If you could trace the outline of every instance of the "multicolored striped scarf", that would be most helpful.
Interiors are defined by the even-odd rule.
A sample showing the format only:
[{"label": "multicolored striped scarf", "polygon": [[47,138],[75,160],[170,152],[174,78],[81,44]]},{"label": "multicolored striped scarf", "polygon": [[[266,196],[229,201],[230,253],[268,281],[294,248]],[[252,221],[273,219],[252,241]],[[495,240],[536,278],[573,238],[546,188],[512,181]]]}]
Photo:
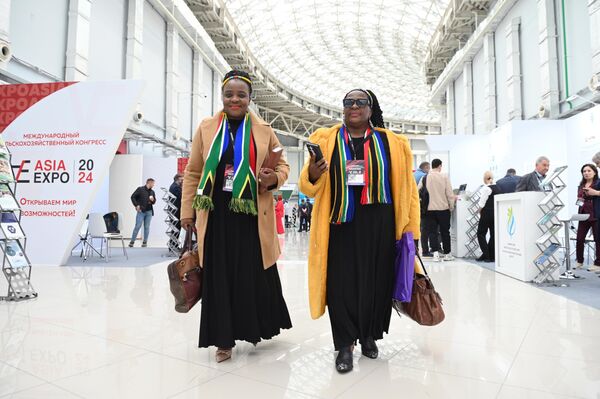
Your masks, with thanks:
[{"label": "multicolored striped scarf", "polygon": [[[229,206],[233,212],[257,215],[256,200],[257,196],[256,171],[256,150],[252,135],[250,114],[246,114],[244,121],[240,125],[236,133],[234,144],[234,173],[232,197]],[[212,199],[217,168],[222,157],[229,145],[231,140],[230,126],[226,114],[222,113],[217,130],[209,151],[193,204],[193,209],[213,210],[214,206]]]},{"label": "multicolored striped scarf", "polygon": [[[392,200],[389,178],[389,162],[381,133],[370,127],[365,134],[364,145],[365,184],[363,187],[360,201],[361,205],[374,204],[390,204]],[[343,125],[338,132],[335,151],[332,158],[331,165],[333,176],[332,206],[330,220],[332,224],[346,223],[353,220],[355,206],[353,193],[351,191],[351,187],[347,185],[346,162],[354,158],[349,145],[351,138]]]}]

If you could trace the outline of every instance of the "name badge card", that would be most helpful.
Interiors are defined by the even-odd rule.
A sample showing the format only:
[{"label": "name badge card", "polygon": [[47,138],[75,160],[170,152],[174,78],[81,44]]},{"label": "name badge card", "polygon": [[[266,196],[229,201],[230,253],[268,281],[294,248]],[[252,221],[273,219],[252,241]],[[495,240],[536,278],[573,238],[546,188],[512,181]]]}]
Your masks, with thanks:
[{"label": "name badge card", "polygon": [[350,160],[346,162],[347,185],[352,186],[361,186],[365,184],[365,169],[363,160]]},{"label": "name badge card", "polygon": [[233,165],[227,164],[225,169],[224,176],[223,191],[228,192],[232,192],[233,190],[234,174],[234,169]]},{"label": "name badge card", "polygon": [[576,202],[576,206],[580,207],[584,205],[584,199],[582,198],[578,198]]}]

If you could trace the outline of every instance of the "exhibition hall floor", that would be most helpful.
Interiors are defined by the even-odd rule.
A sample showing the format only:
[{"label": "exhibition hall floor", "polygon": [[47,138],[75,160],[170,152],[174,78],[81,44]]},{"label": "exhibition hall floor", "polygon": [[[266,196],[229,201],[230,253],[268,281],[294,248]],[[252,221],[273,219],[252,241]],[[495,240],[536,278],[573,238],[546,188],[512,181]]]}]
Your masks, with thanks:
[{"label": "exhibition hall floor", "polygon": [[175,313],[165,270],[168,260],[159,258],[149,267],[129,267],[115,250],[110,266],[34,268],[33,282],[40,295],[37,300],[20,303],[0,303],[0,397],[15,398],[292,398],[504,398],[597,398],[600,391],[600,311],[501,275],[467,262],[457,261],[429,265],[429,271],[444,300],[447,320],[437,327],[420,327],[410,320],[393,315],[390,332],[380,344],[380,359],[363,358],[356,350],[354,372],[340,376],[333,368],[334,355],[327,316],[311,321],[308,311],[306,261],[307,235],[293,232],[285,238],[283,257],[279,265],[284,291],[294,326],[271,341],[260,343],[256,348],[246,343],[238,344],[230,361],[216,365],[213,350],[197,349],[200,306],[188,314]]}]

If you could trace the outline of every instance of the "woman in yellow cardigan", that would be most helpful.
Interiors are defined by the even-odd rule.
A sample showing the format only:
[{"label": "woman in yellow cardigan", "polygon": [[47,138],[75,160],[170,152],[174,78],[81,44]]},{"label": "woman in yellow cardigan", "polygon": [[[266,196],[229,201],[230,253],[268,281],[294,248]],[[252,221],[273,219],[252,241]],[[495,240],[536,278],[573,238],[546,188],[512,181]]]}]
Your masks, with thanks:
[{"label": "woman in yellow cardigan", "polygon": [[284,298],[276,264],[280,250],[275,228],[275,215],[271,190],[279,188],[287,179],[290,167],[282,156],[274,170],[261,167],[273,148],[281,146],[272,128],[249,109],[252,91],[252,83],[248,74],[234,69],[225,75],[222,85],[223,109],[214,116],[203,120],[193,139],[191,154],[184,177],[181,214],[182,228],[197,230],[200,263],[203,268],[203,284],[199,347],[217,346],[216,361],[221,362],[230,359],[236,341],[243,340],[254,344],[279,334],[281,329],[291,328],[291,321]]},{"label": "woman in yellow cardigan", "polygon": [[383,338],[383,333],[388,331],[392,309],[392,293],[394,277],[395,241],[401,239],[404,233],[411,232],[416,240],[420,237],[418,193],[412,173],[412,156],[407,139],[384,128],[382,113],[376,97],[370,90],[354,89],[344,97],[344,124],[318,130],[311,135],[310,141],[320,146],[325,158],[317,163],[314,154],[302,169],[299,185],[304,194],[315,198],[310,235],[309,260],[309,289],[311,316],[315,319],[323,315],[327,304],[332,330],[335,350],[339,351],[336,361],[336,369],[342,373],[352,370],[354,344],[359,339],[363,355],[374,359],[379,355],[375,341]]}]

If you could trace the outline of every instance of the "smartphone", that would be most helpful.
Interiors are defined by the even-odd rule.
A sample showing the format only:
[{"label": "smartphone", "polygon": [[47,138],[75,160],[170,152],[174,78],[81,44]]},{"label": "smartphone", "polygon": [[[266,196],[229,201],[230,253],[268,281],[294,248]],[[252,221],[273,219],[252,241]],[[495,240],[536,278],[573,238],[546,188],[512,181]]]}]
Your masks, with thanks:
[{"label": "smartphone", "polygon": [[315,161],[317,162],[323,159],[323,154],[319,145],[317,144],[312,143],[308,142],[310,143],[306,143],[307,148],[309,152],[311,155],[315,155]]}]

